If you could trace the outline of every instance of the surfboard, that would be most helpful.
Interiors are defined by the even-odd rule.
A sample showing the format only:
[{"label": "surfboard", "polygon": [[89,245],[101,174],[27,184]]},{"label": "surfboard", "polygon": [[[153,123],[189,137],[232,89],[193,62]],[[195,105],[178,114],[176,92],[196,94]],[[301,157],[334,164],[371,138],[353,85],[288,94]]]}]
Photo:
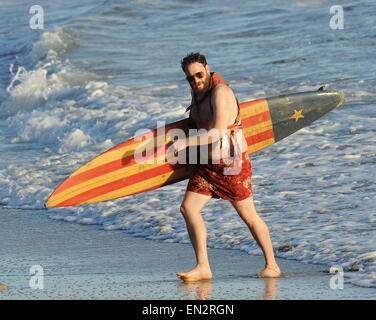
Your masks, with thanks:
[{"label": "surfboard", "polygon": [[[189,178],[194,165],[178,163],[173,164],[166,157],[172,137],[181,131],[186,132],[188,128],[188,119],[183,119],[149,131],[121,143],[102,153],[79,168],[68,177],[54,190],[45,203],[45,207],[62,207],[83,205],[116,199],[148,191],[175,183]],[[303,92],[283,95],[244,102],[240,104],[240,114],[244,135],[248,144],[248,154],[253,154],[268,147],[307,126],[344,102],[344,92],[337,90],[327,91],[321,88],[317,91]]]}]

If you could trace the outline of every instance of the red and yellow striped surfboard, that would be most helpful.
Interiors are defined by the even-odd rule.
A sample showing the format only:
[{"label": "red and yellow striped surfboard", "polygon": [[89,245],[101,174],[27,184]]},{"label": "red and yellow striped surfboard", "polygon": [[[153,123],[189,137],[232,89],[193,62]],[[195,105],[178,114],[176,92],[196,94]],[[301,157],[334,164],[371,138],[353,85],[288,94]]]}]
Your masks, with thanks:
[{"label": "red and yellow striped surfboard", "polygon": [[[105,201],[136,194],[151,190],[187,179],[190,175],[193,166],[178,164],[169,164],[166,159],[166,152],[170,141],[167,133],[172,129],[186,129],[187,119],[169,124],[163,128],[159,128],[121,143],[96,157],[78,169],[61,183],[52,193],[45,203],[45,207],[61,207],[81,205]],[[240,104],[241,119],[243,126],[243,131],[248,144],[248,154],[253,154],[269,146],[308,125],[332,109],[343,103],[343,93],[339,91],[325,91],[321,90],[260,99]],[[150,157],[141,157],[145,161],[140,161],[141,149],[144,153],[150,151]]]}]

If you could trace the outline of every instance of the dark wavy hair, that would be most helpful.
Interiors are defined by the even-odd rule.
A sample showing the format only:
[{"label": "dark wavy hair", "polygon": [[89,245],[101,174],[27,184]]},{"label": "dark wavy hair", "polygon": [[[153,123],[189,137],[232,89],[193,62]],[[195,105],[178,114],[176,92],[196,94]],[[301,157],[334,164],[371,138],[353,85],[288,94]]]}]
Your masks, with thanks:
[{"label": "dark wavy hair", "polygon": [[185,72],[185,69],[189,64],[197,62],[203,64],[205,67],[207,64],[206,57],[203,55],[197,52],[195,53],[192,52],[186,56],[181,60],[181,67],[184,72]]}]

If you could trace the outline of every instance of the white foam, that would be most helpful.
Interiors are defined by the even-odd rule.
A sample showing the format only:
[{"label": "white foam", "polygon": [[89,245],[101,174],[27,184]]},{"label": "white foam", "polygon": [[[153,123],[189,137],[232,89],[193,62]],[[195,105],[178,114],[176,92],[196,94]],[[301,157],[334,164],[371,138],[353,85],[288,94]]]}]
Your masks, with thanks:
[{"label": "white foam", "polygon": [[79,129],[75,129],[75,130],[69,133],[61,139],[60,138],[61,146],[58,151],[61,153],[71,152],[69,151],[77,150],[81,149],[86,146],[90,143],[92,143],[92,140],[90,136],[84,134],[83,131]]},{"label": "white foam", "polygon": [[31,56],[35,63],[46,58],[50,60],[62,54],[76,45],[73,39],[70,35],[66,33],[60,28],[55,28],[55,31],[47,31],[42,34],[40,40],[34,43],[32,47]]},{"label": "white foam", "polygon": [[[13,77],[11,82],[7,88],[7,92],[9,93],[9,97],[1,105],[1,114],[4,116],[8,116],[12,114],[15,114],[20,111],[31,110],[38,106],[39,106],[46,102],[48,98],[47,83],[47,71],[42,69],[38,69],[34,71],[27,72],[25,68],[19,67],[15,73],[13,73]],[[10,72],[13,72],[12,67]]]}]

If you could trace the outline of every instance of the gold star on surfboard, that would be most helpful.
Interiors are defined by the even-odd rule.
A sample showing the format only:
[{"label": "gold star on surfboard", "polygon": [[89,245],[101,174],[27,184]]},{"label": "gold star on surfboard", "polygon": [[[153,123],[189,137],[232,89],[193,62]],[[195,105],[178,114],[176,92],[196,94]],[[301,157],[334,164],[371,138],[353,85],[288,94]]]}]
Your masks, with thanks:
[{"label": "gold star on surfboard", "polygon": [[296,122],[299,120],[297,119],[304,118],[303,114],[302,116],[303,109],[298,111],[296,110],[294,110],[294,115],[291,116],[290,119],[295,119]]}]

